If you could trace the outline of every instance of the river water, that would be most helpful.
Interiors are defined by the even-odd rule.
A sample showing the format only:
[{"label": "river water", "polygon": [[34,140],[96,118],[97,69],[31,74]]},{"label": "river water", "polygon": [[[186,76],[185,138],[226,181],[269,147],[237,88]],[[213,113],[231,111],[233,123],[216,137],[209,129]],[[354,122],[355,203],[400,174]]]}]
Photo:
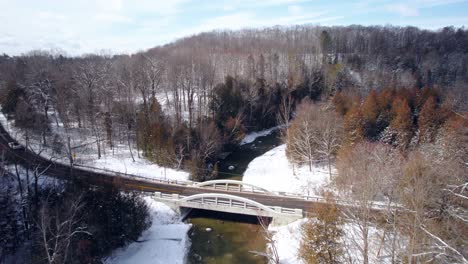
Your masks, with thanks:
[{"label": "river water", "polygon": [[[191,264],[205,263],[212,264],[235,264],[239,263],[246,264],[263,264],[267,263],[265,258],[256,256],[249,251],[257,251],[264,252],[266,248],[266,242],[263,236],[261,228],[257,223],[256,217],[222,213],[209,211],[196,210],[192,212],[186,222],[194,224],[189,232],[191,243],[187,261]],[[281,143],[276,133],[266,136],[257,138],[254,142],[241,146],[233,152],[224,160],[218,164],[219,174],[219,178],[228,179],[240,180],[248,165],[253,159],[263,154]],[[234,166],[234,169],[229,170],[229,166]]]}]

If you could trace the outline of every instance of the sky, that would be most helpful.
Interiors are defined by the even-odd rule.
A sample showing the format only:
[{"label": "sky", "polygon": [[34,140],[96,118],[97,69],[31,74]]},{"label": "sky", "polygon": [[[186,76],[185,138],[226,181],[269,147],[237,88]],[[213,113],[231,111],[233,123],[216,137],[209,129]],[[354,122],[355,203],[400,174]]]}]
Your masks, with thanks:
[{"label": "sky", "polygon": [[206,31],[221,29],[263,28],[271,26],[308,24],[321,25],[392,25],[405,26],[410,25],[433,30],[447,26],[468,27],[468,0],[355,0],[330,1],[322,0],[134,0],[0,0],[0,54],[19,55],[32,50],[50,50],[76,56],[88,53],[105,52],[109,54],[130,53],[169,43],[183,37]]}]

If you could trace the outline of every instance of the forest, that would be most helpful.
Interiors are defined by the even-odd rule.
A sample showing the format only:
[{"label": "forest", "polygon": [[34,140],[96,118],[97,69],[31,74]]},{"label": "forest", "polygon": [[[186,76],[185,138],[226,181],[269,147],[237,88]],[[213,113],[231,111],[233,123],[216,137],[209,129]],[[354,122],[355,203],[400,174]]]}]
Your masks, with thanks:
[{"label": "forest", "polygon": [[[287,111],[291,118],[294,106],[306,97],[314,101],[341,100],[343,94],[362,98],[371,91],[432,88],[439,90],[441,95],[453,97],[452,106],[464,112],[467,94],[464,88],[468,79],[467,30],[448,27],[436,32],[409,27],[364,27],[360,26],[338,27],[298,26],[251,30],[210,32],[178,40],[174,43],[131,55],[90,54],[79,57],[69,57],[53,52],[33,51],[22,56],[11,57],[4,55],[0,60],[2,88],[2,112],[14,116],[17,125],[41,133],[43,144],[56,144],[57,149],[67,153],[65,137],[53,134],[49,123],[61,124],[66,130],[73,128],[87,128],[94,140],[99,157],[103,145],[112,146],[118,142],[126,142],[132,154],[139,155],[139,149],[149,159],[161,165],[179,168],[191,168],[193,180],[201,180],[216,177],[211,168],[221,152],[227,151],[240,141],[245,133],[284,124],[285,118],[278,118],[278,113]],[[377,139],[389,124],[388,119],[380,121],[375,131],[364,131],[366,138]],[[342,102],[339,110],[343,115],[352,106]]]},{"label": "forest", "polygon": [[[370,209],[374,200],[402,204],[416,214],[408,218],[389,215],[382,224],[391,232],[399,231],[408,235],[407,252],[395,254],[394,264],[433,261],[463,263],[466,255],[468,124],[468,31],[463,28],[446,27],[437,31],[424,30],[413,27],[375,26],[367,27],[354,25],[344,27],[302,26],[208,32],[181,39],[173,43],[130,55],[112,55],[105,52],[74,57],[55,51],[33,51],[20,56],[3,55],[0,59],[0,110],[18,126],[60,155],[66,155],[71,165],[76,162],[76,150],[69,145],[72,129],[87,131],[99,159],[105,149],[124,144],[132,156],[141,156],[161,166],[189,171],[191,180],[202,181],[217,178],[217,162],[223,154],[236,148],[247,133],[279,126],[289,161],[298,166],[325,163],[341,195],[357,201],[360,210],[344,213],[358,223],[365,242],[361,249],[365,264],[368,250],[366,243],[371,218]],[[322,209],[318,222],[308,222],[309,232],[304,232],[310,239],[322,235],[335,242],[340,235],[338,214]],[[309,263],[335,263],[341,256],[336,244],[327,248],[303,243],[303,258]],[[65,134],[58,133],[55,127],[63,127]],[[337,170],[336,176],[331,172],[334,165]],[[339,228],[330,231],[329,226]]]}]

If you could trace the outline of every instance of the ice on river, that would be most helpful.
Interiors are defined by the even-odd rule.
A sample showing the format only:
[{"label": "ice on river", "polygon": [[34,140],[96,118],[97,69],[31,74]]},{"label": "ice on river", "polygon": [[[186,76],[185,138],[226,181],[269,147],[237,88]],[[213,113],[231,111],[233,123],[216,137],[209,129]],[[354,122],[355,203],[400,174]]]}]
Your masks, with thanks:
[{"label": "ice on river", "polygon": [[148,230],[144,231],[138,242],[131,243],[127,247],[114,251],[112,255],[103,261],[107,264],[164,264],[169,263],[180,264],[184,263],[186,253],[190,245],[189,239],[187,233],[191,226],[180,221],[180,216],[178,215],[166,205],[162,203],[154,201],[149,197],[144,197],[145,200],[148,204],[152,220],[152,224]]},{"label": "ice on river", "polygon": [[280,128],[280,126],[276,126],[265,130],[255,132],[251,132],[246,135],[240,143],[240,145],[243,145],[248,144],[253,142],[259,137],[261,137],[269,135],[276,130]]}]

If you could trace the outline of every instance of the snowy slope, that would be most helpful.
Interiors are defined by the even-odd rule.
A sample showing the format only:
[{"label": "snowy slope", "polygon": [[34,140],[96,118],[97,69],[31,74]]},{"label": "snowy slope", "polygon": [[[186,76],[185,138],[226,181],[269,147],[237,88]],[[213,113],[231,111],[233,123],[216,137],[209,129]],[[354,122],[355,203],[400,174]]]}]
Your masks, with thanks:
[{"label": "snowy slope", "polygon": [[[189,180],[189,173],[185,171],[162,167],[143,158],[141,152],[139,158],[134,146],[132,151],[135,161],[131,158],[130,150],[126,144],[115,144],[113,150],[107,146],[102,146],[102,155],[100,159],[98,158],[95,144],[90,143],[92,141],[87,133],[90,132],[77,128],[73,128],[66,132],[61,125],[58,126],[54,123],[50,123],[54,134],[59,136],[63,143],[69,134],[72,141],[71,146],[83,146],[74,150],[74,159],[76,164],[82,165],[124,173],[151,178],[155,178],[175,180]],[[36,137],[30,135],[29,147],[34,151],[44,157],[68,165],[69,162],[66,153],[56,154],[49,145],[45,147],[40,143],[40,137]],[[13,138],[15,138],[21,145],[26,145],[25,133],[14,126],[14,122],[7,119],[0,109],[0,122]],[[52,142],[51,137],[47,141]]]},{"label": "snowy slope", "polygon": [[[254,159],[248,166],[247,170],[244,174],[243,181],[273,191],[279,191],[291,193],[300,193],[306,195],[319,195],[319,191],[322,187],[328,190],[334,190],[330,184],[327,168],[313,167],[311,171],[305,166],[293,169],[292,164],[288,161],[285,153],[286,145],[283,144]],[[301,224],[307,220],[302,219],[284,226],[274,227],[269,227],[270,231],[274,232],[274,238],[280,259],[281,264],[300,264],[304,263],[298,257],[298,253],[301,237]],[[358,225],[351,223],[347,223],[343,226],[344,232],[343,242],[345,249],[345,258],[351,259],[353,263],[362,263],[362,255],[359,250],[359,244],[362,244],[362,239],[360,235]],[[382,251],[378,257],[377,253],[381,247],[383,230],[374,227],[370,227],[369,237],[370,245],[370,263],[390,263],[389,253]],[[391,242],[391,237],[387,235],[383,243],[389,246]],[[397,245],[398,249],[404,247],[404,245]]]},{"label": "snowy slope", "polygon": [[304,194],[305,195],[318,195],[320,187],[324,187],[329,184],[327,168],[317,167],[313,167],[311,172],[307,166],[293,168],[292,164],[287,160],[285,150],[287,145],[283,144],[267,152],[261,156],[254,159],[249,165],[243,176],[243,181],[266,189],[270,191],[277,191]]},{"label": "snowy slope", "polygon": [[190,225],[181,222],[178,215],[163,203],[157,202],[146,196],[145,200],[149,206],[152,219],[152,224],[149,229],[145,231],[139,239],[142,242],[135,242],[124,248],[116,250],[112,255],[103,262],[107,264],[165,264],[169,263],[174,264],[183,264],[184,260],[189,247],[189,239],[187,235]]}]

